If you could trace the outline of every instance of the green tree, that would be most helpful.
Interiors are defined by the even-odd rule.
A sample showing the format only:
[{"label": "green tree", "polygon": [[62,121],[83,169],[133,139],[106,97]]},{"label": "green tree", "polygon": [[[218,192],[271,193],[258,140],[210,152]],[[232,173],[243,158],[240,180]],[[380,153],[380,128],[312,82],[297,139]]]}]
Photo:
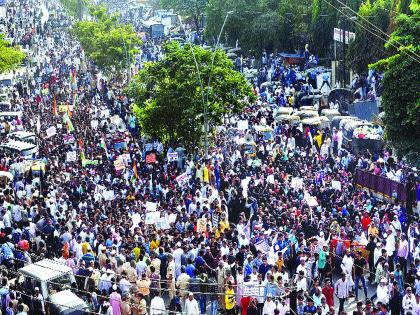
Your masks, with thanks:
[{"label": "green tree", "polygon": [[333,29],[338,26],[338,16],[337,11],[329,5],[323,0],[313,0],[312,7],[312,11],[310,31],[311,40],[310,49],[315,55],[324,57],[331,56],[332,47],[333,39]]},{"label": "green tree", "polygon": [[90,0],[61,0],[61,2],[63,6],[69,15],[80,20],[83,18],[83,14],[84,12],[88,7],[90,3]]},{"label": "green tree", "polygon": [[207,0],[161,0],[161,4],[163,8],[169,9],[173,9],[176,13],[192,18],[194,22],[197,33],[201,27],[202,17],[205,11],[207,3]]},{"label": "green tree", "polygon": [[9,42],[4,38],[4,34],[0,34],[0,73],[6,73],[18,67],[22,63],[25,58],[25,54],[17,47],[11,47]]},{"label": "green tree", "polygon": [[[387,56],[387,54],[383,47],[385,35],[379,32],[366,22],[367,20],[378,27],[384,32],[387,32],[390,22],[390,17],[389,13],[391,5],[391,0],[376,0],[372,2],[371,0],[366,0],[359,8],[358,14],[366,20],[358,17],[358,23],[364,27],[356,26],[356,36],[354,41],[350,43],[346,58],[351,69],[357,73],[366,73],[368,69],[369,64],[373,63]],[[377,36],[373,35],[372,32],[379,35]]]},{"label": "green tree", "polygon": [[[420,91],[418,87],[419,78],[420,46],[420,7],[415,0],[409,5],[413,15],[399,14],[396,18],[396,28],[385,47],[392,52],[392,56],[381,60],[370,67],[384,72],[383,84],[382,103],[385,113],[384,117],[386,138],[396,150],[399,156],[405,156],[408,160],[417,165],[420,165],[420,141]],[[398,46],[398,50],[394,49]]]},{"label": "green tree", "polygon": [[138,50],[138,46],[141,45],[141,42],[132,26],[125,24],[119,24],[117,15],[107,15],[105,7],[90,7],[90,14],[94,19],[90,21],[85,20],[76,22],[72,28],[72,34],[77,37],[86,53],[86,55],[94,61],[97,66],[110,73],[118,72],[130,66]]},{"label": "green tree", "polygon": [[[198,64],[202,84],[200,84],[193,55],[189,46],[180,47],[178,43],[172,42],[164,47],[165,57],[161,61],[147,64],[131,82],[128,88],[128,93],[134,100],[133,110],[137,117],[144,133],[161,139],[167,143],[181,142],[191,148],[198,145],[203,134],[203,121],[204,103],[208,97],[208,114],[210,127],[221,124],[224,115],[238,113],[244,108],[246,98],[254,99],[251,86],[241,74],[233,69],[233,64],[222,50],[217,50],[214,55],[214,63],[211,67],[213,53],[198,46],[193,46],[194,54]],[[211,81],[210,88],[207,84],[211,75]]]}]

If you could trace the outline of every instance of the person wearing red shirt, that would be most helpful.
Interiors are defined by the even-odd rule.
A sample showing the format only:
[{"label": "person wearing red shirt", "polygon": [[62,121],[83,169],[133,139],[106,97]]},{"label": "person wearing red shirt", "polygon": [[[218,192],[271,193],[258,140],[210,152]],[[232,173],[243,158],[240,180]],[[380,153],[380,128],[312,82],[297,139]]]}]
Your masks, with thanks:
[{"label": "person wearing red shirt", "polygon": [[371,222],[371,220],[369,216],[368,212],[365,211],[363,216],[361,220],[361,223],[364,231],[366,231],[368,228]]},{"label": "person wearing red shirt", "polygon": [[251,297],[247,296],[245,296],[241,298],[240,303],[242,311],[242,315],[247,315],[247,313],[248,307],[250,303]]},{"label": "person wearing red shirt", "polygon": [[331,285],[331,283],[330,279],[326,279],[326,283],[322,290],[322,292],[326,299],[326,302],[329,307],[333,307],[334,305],[334,289]]}]

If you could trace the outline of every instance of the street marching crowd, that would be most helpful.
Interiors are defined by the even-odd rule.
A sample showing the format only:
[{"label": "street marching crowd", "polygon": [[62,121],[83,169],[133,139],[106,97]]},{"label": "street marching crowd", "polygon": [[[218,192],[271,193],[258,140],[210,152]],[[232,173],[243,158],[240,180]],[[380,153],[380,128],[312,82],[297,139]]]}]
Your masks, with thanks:
[{"label": "street marching crowd", "polygon": [[[70,289],[89,304],[89,313],[121,315],[205,314],[292,315],[315,314],[389,314],[420,315],[420,233],[415,205],[406,205],[397,199],[385,201],[355,187],[353,180],[355,169],[360,168],[404,182],[410,176],[417,178],[417,174],[409,174],[403,162],[387,151],[377,155],[361,154],[355,155],[345,149],[341,128],[320,130],[276,122],[275,114],[281,104],[271,103],[271,91],[254,88],[258,100],[249,106],[237,117],[228,118],[212,137],[208,160],[199,152],[187,152],[181,145],[171,148],[164,147],[157,139],[142,137],[121,82],[107,79],[87,61],[80,44],[68,34],[67,18],[58,1],[16,0],[7,3],[8,36],[28,50],[27,72],[9,92],[11,105],[23,111],[23,117],[1,123],[2,140],[12,130],[28,130],[37,132],[39,152],[30,160],[9,152],[0,153],[0,171],[13,173],[13,180],[0,189],[0,260],[2,267],[0,277],[0,313],[8,315],[47,314],[51,303],[36,286],[31,294],[23,293],[13,280],[19,268],[42,259],[53,259],[72,268],[76,279]],[[255,126],[271,126],[273,137],[265,137]],[[245,138],[254,147],[238,146],[237,138]],[[280,94],[292,87],[279,85]]]}]

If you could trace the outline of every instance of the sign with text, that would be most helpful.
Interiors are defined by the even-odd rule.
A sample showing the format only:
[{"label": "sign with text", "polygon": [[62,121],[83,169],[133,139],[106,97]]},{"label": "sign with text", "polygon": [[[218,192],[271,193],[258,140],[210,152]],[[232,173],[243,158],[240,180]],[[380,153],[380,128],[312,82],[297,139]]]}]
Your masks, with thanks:
[{"label": "sign with text", "polygon": [[[334,32],[333,39],[336,41],[343,42],[343,30],[338,28],[334,28]],[[345,43],[347,44],[355,39],[355,33],[347,31],[344,31],[345,37]]]}]

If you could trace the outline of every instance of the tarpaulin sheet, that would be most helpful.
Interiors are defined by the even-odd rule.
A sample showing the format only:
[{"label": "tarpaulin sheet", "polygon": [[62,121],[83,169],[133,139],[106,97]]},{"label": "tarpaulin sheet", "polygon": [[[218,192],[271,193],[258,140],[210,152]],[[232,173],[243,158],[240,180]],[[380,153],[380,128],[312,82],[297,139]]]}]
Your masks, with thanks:
[{"label": "tarpaulin sheet", "polygon": [[348,105],[348,109],[349,115],[358,117],[359,118],[363,120],[372,121],[373,117],[379,113],[378,106],[376,101],[357,101],[353,103]]}]

